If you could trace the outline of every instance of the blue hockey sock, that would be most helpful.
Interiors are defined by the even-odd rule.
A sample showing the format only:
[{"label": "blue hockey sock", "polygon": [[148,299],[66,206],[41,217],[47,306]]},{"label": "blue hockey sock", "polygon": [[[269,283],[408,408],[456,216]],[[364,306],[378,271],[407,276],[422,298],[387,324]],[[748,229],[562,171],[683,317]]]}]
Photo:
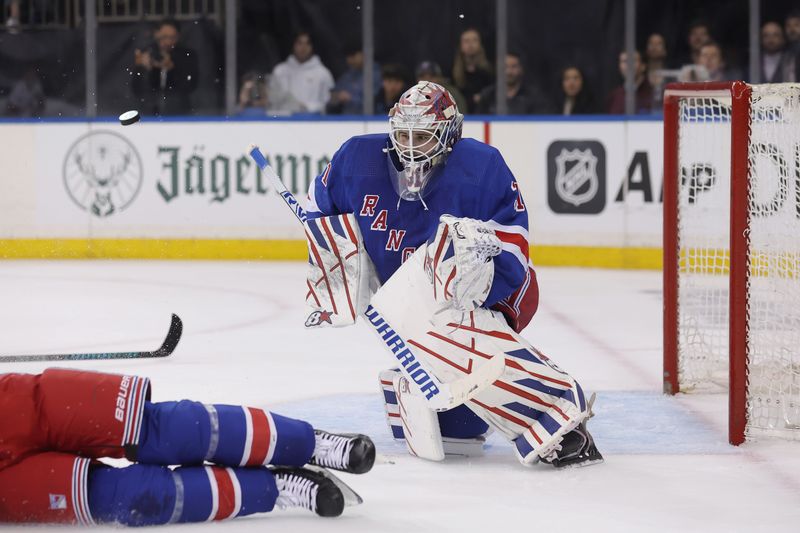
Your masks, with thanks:
[{"label": "blue hockey sock", "polygon": [[165,465],[200,464],[206,459],[211,437],[211,423],[209,413],[205,405],[198,402],[184,400],[177,402],[162,402],[156,403],[146,402],[139,445],[134,459],[141,463]]},{"label": "blue hockey sock", "polygon": [[278,490],[272,473],[265,467],[228,468],[215,466],[185,467],[177,468],[174,473],[178,496],[172,522],[193,522],[225,519],[236,516],[243,516],[259,512],[268,512],[272,510],[278,495]]},{"label": "blue hockey sock", "polygon": [[294,466],[301,466],[307,463],[314,451],[315,441],[313,428],[306,422],[288,418],[259,409],[246,407],[223,405],[214,405],[217,427],[215,431],[212,415],[212,447],[209,452],[211,461],[219,464],[236,465],[251,465],[272,464]]},{"label": "blue hockey sock", "polygon": [[278,436],[271,464],[289,466],[302,466],[308,463],[314,452],[316,441],[313,427],[306,422],[271,413],[277,430]]},{"label": "blue hockey sock", "polygon": [[163,465],[199,464],[204,461],[233,466],[250,466],[266,464],[277,464],[291,466],[301,466],[307,463],[314,451],[315,441],[313,428],[306,422],[285,417],[256,408],[228,405],[208,405],[185,400],[178,402],[146,403],[140,444],[135,457],[138,462]]},{"label": "blue hockey sock", "polygon": [[97,522],[115,522],[130,526],[143,526],[164,524],[169,521],[174,509],[176,497],[176,490],[172,473],[167,467],[150,465],[134,465],[124,468],[116,468],[103,465],[91,467],[88,476],[88,501],[92,518]]},{"label": "blue hockey sock", "polygon": [[130,526],[142,526],[181,522],[196,522],[222,519],[273,510],[278,493],[273,476],[266,467],[244,468],[226,468],[214,466],[182,467],[172,471],[166,467],[151,465],[135,465],[125,468],[115,468],[107,466],[95,466],[89,472],[89,504],[93,519],[98,522],[115,522]]}]

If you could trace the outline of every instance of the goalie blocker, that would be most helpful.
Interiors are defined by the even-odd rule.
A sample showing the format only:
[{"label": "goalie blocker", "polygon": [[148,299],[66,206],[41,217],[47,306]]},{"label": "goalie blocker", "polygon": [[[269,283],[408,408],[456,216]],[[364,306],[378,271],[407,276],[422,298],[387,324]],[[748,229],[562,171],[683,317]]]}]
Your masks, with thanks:
[{"label": "goalie blocker", "polygon": [[341,327],[355,323],[356,317],[366,309],[372,294],[377,288],[378,283],[373,264],[364,249],[358,226],[352,214],[343,215],[307,220],[304,224],[309,253],[309,265],[307,273],[307,286],[306,301],[311,311],[306,320],[306,327],[328,326]]}]

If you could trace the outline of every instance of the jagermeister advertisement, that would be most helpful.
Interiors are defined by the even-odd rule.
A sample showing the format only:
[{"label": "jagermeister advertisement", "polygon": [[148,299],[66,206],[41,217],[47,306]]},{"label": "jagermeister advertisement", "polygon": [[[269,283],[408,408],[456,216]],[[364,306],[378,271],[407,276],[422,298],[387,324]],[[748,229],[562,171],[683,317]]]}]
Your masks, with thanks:
[{"label": "jagermeister advertisement", "polygon": [[316,123],[310,136],[308,123],[280,122],[259,123],[196,122],[154,123],[142,122],[125,127],[109,122],[53,126],[38,130],[39,144],[49,146],[49,157],[36,161],[37,205],[37,223],[58,225],[62,232],[76,231],[76,237],[85,234],[86,225],[90,224],[95,236],[220,237],[243,237],[302,238],[301,230],[281,205],[282,201],[267,178],[249,157],[247,150],[251,143],[259,145],[288,189],[301,199],[305,198],[310,183],[327,165],[338,146],[348,138],[364,132],[364,123]]}]

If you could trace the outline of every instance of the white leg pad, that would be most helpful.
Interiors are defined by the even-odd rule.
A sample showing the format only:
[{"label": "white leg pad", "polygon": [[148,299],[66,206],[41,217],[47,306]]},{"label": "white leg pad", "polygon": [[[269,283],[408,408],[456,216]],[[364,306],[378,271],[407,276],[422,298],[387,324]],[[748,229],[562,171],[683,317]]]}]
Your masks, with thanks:
[{"label": "white leg pad", "polygon": [[576,380],[509,327],[500,313],[482,308],[467,312],[438,308],[427,288],[428,283],[418,250],[373,297],[372,304],[392,326],[417,359],[423,360],[437,378],[445,383],[472,376],[488,364],[499,363],[503,366],[494,378],[470,390],[464,402],[474,413],[514,444],[516,453],[523,464],[531,464],[552,454],[566,433],[573,429],[588,416],[588,406],[582,389]]},{"label": "white leg pad", "polygon": [[429,408],[426,399],[420,395],[414,394],[416,390],[411,387],[407,379],[402,374],[398,373],[393,377],[393,388],[396,395],[399,408],[399,413],[407,448],[410,454],[425,459],[436,461],[442,461],[445,456],[437,413]]},{"label": "white leg pad", "polygon": [[[379,376],[385,407],[388,426],[395,440],[405,442],[406,426],[411,428],[417,438],[422,434],[426,434],[435,430],[439,432],[438,417],[433,410],[420,411],[424,422],[418,422],[409,416],[409,410],[404,409],[405,421],[401,417],[398,396],[402,396],[405,402],[408,393],[398,395],[395,389],[395,377],[402,375],[398,369],[388,369],[380,372]],[[442,448],[445,456],[464,456],[475,457],[483,455],[486,437],[492,432],[491,428],[486,434],[472,438],[458,438],[441,436]],[[419,455],[412,450],[427,449],[424,445],[418,444],[416,437],[411,445],[406,444],[410,454]],[[429,411],[437,417],[435,421],[431,420]],[[411,398],[409,402],[416,403],[416,398]],[[418,428],[423,425],[423,429]],[[433,454],[438,457],[438,453]],[[415,408],[414,413],[418,412]]]}]

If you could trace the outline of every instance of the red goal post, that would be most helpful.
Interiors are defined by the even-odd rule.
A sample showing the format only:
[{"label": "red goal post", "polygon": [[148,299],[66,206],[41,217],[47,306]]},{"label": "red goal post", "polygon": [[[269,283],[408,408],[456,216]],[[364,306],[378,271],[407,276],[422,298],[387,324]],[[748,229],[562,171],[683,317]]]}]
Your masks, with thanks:
[{"label": "red goal post", "polygon": [[797,439],[800,429],[800,227],[800,84],[750,85],[739,81],[668,84],[664,97],[664,215],[663,238],[664,350],[664,392],[671,394],[692,390],[729,389],[729,442],[737,445],[753,434],[770,433]]}]

